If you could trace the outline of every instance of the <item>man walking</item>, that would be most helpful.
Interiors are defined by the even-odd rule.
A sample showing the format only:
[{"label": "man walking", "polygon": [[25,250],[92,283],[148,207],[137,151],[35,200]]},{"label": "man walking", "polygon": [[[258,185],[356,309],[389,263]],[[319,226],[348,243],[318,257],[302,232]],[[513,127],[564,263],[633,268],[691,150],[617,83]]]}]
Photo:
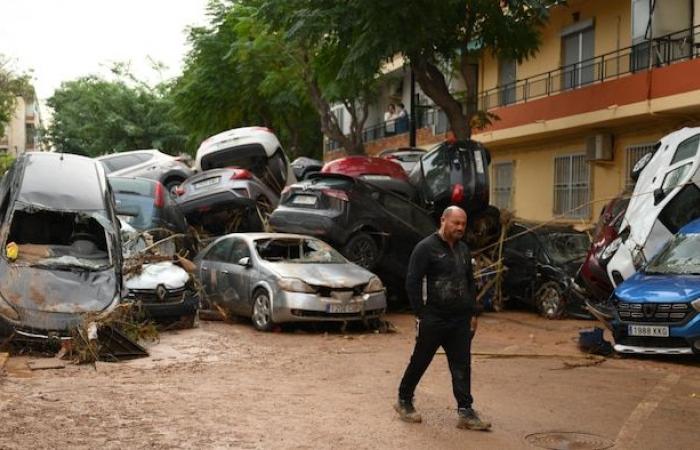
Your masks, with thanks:
[{"label": "man walking", "polygon": [[[398,401],[394,408],[403,420],[409,422],[421,422],[422,418],[413,405],[413,397],[415,389],[438,349],[442,345],[447,357],[452,379],[453,392],[458,406],[458,427],[476,430],[488,430],[492,424],[480,419],[472,407],[473,399],[470,392],[471,374],[471,338],[477,327],[476,306],[476,295],[469,248],[462,240],[465,231],[467,216],[464,210],[455,206],[450,206],[442,213],[440,229],[417,244],[411,256],[406,281],[407,294],[417,318],[417,335],[414,350],[399,387]],[[425,276],[427,284],[427,298],[424,303],[422,283]]]}]

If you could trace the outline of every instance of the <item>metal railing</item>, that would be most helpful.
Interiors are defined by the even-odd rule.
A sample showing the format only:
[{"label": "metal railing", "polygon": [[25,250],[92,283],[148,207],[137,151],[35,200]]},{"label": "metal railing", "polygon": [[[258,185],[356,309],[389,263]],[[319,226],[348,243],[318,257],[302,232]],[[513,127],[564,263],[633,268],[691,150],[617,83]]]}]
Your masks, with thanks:
[{"label": "metal railing", "polygon": [[695,27],[672,33],[589,59],[507,84],[482,92],[479,96],[479,108],[485,110],[505,106],[551,95],[635,73],[645,70],[695,58],[700,57],[700,25]]}]

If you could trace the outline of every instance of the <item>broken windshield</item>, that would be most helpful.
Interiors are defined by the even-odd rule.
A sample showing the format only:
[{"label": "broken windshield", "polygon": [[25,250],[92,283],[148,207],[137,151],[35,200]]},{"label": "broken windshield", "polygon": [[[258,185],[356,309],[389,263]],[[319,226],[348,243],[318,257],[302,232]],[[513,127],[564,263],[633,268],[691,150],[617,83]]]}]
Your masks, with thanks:
[{"label": "broken windshield", "polygon": [[86,212],[79,213],[29,208],[15,210],[6,244],[6,256],[13,264],[50,268],[58,270],[102,270],[111,266],[111,261],[106,230],[101,224],[101,218]]},{"label": "broken windshield", "polygon": [[285,238],[283,239],[262,239],[255,242],[256,250],[259,256],[266,261],[275,262],[298,263],[346,263],[346,260],[335,250],[327,244],[321,241],[313,239],[293,239]]},{"label": "broken windshield", "polygon": [[552,261],[560,264],[567,263],[585,257],[590,243],[586,234],[572,233],[548,233],[547,235],[541,236],[543,245]]},{"label": "broken windshield", "polygon": [[686,234],[682,235],[677,235],[648,265],[645,270],[646,273],[677,274],[700,274],[700,234]]}]

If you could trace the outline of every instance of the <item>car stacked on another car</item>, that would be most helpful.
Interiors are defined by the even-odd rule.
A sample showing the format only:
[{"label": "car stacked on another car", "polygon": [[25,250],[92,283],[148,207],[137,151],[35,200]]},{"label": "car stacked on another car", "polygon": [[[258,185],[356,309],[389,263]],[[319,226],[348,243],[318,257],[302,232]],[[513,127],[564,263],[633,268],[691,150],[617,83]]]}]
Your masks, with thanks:
[{"label": "car stacked on another car", "polygon": [[408,199],[415,200],[416,196],[415,188],[410,183],[407,174],[400,165],[395,162],[382,158],[366,156],[348,156],[330,161],[323,166],[321,173],[332,174],[339,174],[359,178],[367,182],[402,195]]},{"label": "car stacked on another car", "polygon": [[677,234],[644,268],[622,283],[615,290],[611,300],[614,311],[612,323],[615,341],[614,350],[623,353],[656,354],[700,354],[700,220],[695,220],[682,228]]},{"label": "car stacked on another car", "polygon": [[390,160],[396,162],[401,165],[401,166],[407,174],[411,172],[415,166],[419,163],[421,157],[425,155],[426,150],[415,147],[399,147],[401,148],[390,149],[386,149],[379,153],[378,157]]},{"label": "car stacked on another car", "polygon": [[192,169],[180,158],[171,156],[154,149],[138,150],[105,155],[96,158],[104,167],[106,173],[111,176],[127,176],[151,179],[161,182],[169,193],[173,196],[178,185],[194,173]]},{"label": "car stacked on another car", "polygon": [[254,326],[260,331],[270,331],[277,323],[288,322],[371,320],[381,317],[386,307],[386,294],[380,279],[370,272],[350,262],[323,241],[309,236],[289,234],[261,233],[240,233],[220,237],[203,250],[196,260],[198,274],[210,303],[217,304],[230,310],[233,314],[251,317]]}]

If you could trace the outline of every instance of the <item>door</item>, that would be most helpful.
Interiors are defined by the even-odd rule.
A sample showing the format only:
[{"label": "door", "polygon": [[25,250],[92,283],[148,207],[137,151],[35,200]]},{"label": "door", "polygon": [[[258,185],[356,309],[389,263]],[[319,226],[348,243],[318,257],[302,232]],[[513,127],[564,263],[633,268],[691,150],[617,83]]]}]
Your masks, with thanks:
[{"label": "door", "polygon": [[575,31],[562,37],[563,59],[564,64],[563,73],[563,78],[564,89],[569,89],[592,83],[595,79],[595,62],[592,58],[594,57],[594,29],[591,25],[590,27]]},{"label": "door", "polygon": [[516,99],[516,61],[511,59],[503,59],[499,61],[499,75],[500,97],[500,105],[503,106],[515,103]]},{"label": "door", "polygon": [[213,305],[215,304],[225,306],[225,299],[221,287],[223,286],[220,282],[220,274],[222,267],[228,260],[231,250],[232,243],[230,238],[218,241],[207,253],[203,258],[200,267],[200,279],[202,282],[205,293],[209,302]]},{"label": "door", "polygon": [[505,273],[503,284],[506,296],[515,297],[523,300],[530,301],[533,293],[533,289],[537,280],[537,261],[540,251],[540,247],[539,242],[533,233],[527,232],[523,233],[526,228],[519,226],[512,226],[508,234],[509,238],[504,245],[503,255],[504,263],[508,269]]},{"label": "door", "polygon": [[[251,313],[251,297],[250,288],[252,275],[257,272],[252,266],[251,255],[248,244],[244,239],[238,238],[231,238],[231,251],[227,261],[222,265],[221,276],[222,281],[226,294],[226,298],[230,303],[231,310],[236,314],[247,315]],[[248,258],[250,264],[246,265],[238,264],[242,258]]]}]

